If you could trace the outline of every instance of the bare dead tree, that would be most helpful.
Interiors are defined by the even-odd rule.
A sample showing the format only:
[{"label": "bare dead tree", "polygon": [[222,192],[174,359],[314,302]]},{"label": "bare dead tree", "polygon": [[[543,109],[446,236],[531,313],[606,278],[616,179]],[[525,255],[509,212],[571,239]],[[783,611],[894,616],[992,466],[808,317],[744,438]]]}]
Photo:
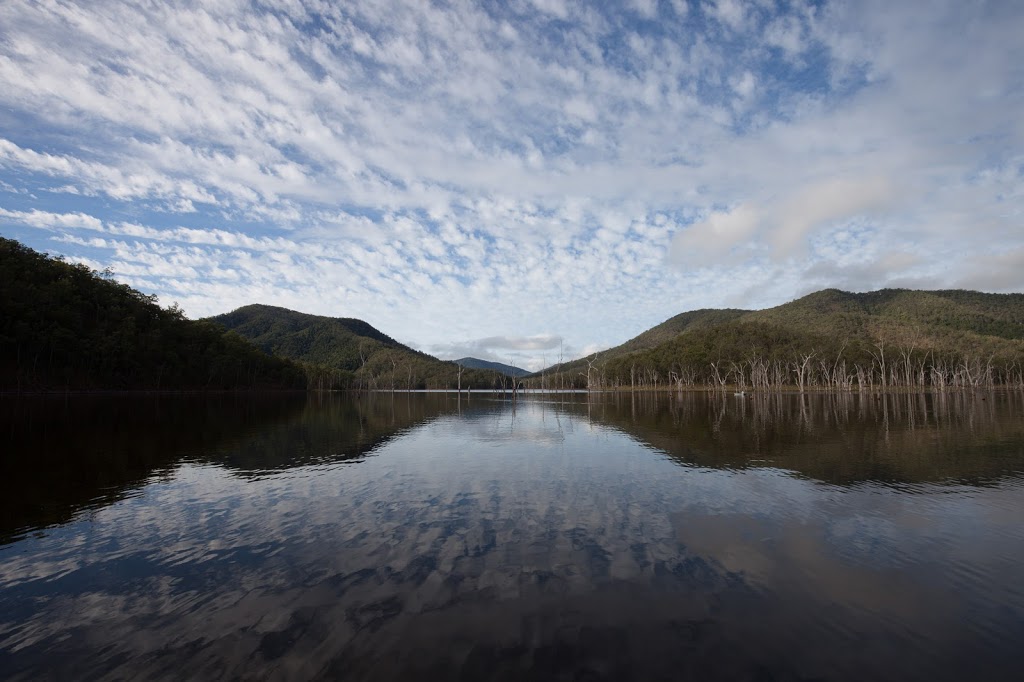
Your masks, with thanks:
[{"label": "bare dead tree", "polygon": [[880,378],[882,385],[882,390],[884,391],[887,385],[886,370],[885,347],[885,342],[884,338],[880,338],[874,345],[878,352],[876,355],[875,351],[869,349],[869,352],[878,364],[880,369]]},{"label": "bare dead tree", "polygon": [[903,364],[902,372],[903,376],[902,378],[905,386],[910,387],[913,385],[913,366],[912,359],[916,344],[916,340],[911,343],[909,347],[901,347],[899,351]]},{"label": "bare dead tree", "polygon": [[797,378],[799,392],[804,393],[808,374],[808,367],[816,354],[813,350],[811,353],[803,354],[800,361],[792,363],[792,368]]},{"label": "bare dead tree", "polygon": [[593,389],[592,374],[595,370],[594,364],[598,356],[598,353],[594,353],[592,357],[586,359],[587,367],[586,373],[581,372],[580,375],[585,377],[587,382],[587,390],[589,391]]},{"label": "bare dead tree", "polygon": [[715,385],[716,390],[724,391],[727,380],[727,376],[723,376],[719,367],[720,361],[717,363],[714,362],[710,363],[716,384]]},{"label": "bare dead tree", "polygon": [[564,376],[562,370],[562,366],[564,357],[563,353],[564,349],[564,342],[560,339],[559,351],[559,355],[558,370],[559,378],[560,390],[564,390]]}]

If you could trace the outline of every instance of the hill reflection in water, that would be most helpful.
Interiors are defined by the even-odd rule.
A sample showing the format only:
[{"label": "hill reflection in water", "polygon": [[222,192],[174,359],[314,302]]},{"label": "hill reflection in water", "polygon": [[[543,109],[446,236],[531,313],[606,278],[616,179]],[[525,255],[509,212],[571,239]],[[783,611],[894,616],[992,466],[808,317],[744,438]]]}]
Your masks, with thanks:
[{"label": "hill reflection in water", "polygon": [[777,467],[824,483],[849,484],[869,481],[910,484],[945,481],[977,485],[1024,472],[1024,395],[1018,392],[980,393],[808,394],[754,394],[741,397],[731,394],[675,394],[621,393],[592,398],[587,404],[587,418],[616,428],[686,464],[716,468]]},{"label": "hill reflection in water", "polygon": [[1019,394],[944,396],[735,396],[681,395],[540,396],[515,403],[475,395],[469,403],[449,395],[299,396],[280,401],[246,398],[20,402],[4,425],[14,457],[4,459],[8,500],[0,558],[0,676],[10,680],[48,677],[443,679],[1010,679],[1023,665],[1024,596],[1019,586],[1024,544],[1019,514],[1024,505],[1024,402]]}]

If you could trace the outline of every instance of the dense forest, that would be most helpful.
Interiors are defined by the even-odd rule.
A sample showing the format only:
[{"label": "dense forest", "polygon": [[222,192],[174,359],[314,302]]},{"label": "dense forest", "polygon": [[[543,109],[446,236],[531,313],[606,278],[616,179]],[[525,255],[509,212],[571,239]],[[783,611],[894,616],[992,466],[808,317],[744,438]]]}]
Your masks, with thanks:
[{"label": "dense forest", "polygon": [[549,368],[528,378],[530,387],[566,387],[598,389],[699,388],[747,390],[857,390],[977,388],[1004,385],[1024,388],[1024,294],[988,294],[966,291],[930,291],[886,290],[860,294],[826,289],[778,307],[759,311],[705,310],[683,313],[606,352]]},{"label": "dense forest", "polygon": [[399,343],[362,320],[311,315],[268,305],[250,305],[210,319],[250,341],[265,352],[304,363],[310,378],[310,389],[395,390],[450,389],[500,389],[513,387],[513,379],[501,371],[466,368],[455,363],[443,361]]},{"label": "dense forest", "polygon": [[90,390],[305,389],[307,376],[298,364],[266,354],[236,335],[211,322],[187,320],[177,307],[161,308],[154,299],[83,265],[70,263],[37,252],[13,240],[0,238],[0,391]]}]

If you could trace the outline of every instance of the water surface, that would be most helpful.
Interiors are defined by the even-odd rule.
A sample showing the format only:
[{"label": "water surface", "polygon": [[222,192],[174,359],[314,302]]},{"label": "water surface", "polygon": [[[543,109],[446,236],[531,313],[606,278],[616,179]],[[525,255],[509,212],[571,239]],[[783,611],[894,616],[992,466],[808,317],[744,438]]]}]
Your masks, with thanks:
[{"label": "water surface", "polygon": [[604,395],[536,396],[514,402],[475,394],[469,401],[445,394],[364,396],[69,398],[0,401],[2,514],[0,526],[0,679],[23,679],[590,679],[910,680],[1019,679],[1024,661],[1024,396],[1011,392],[969,395],[813,396]]}]

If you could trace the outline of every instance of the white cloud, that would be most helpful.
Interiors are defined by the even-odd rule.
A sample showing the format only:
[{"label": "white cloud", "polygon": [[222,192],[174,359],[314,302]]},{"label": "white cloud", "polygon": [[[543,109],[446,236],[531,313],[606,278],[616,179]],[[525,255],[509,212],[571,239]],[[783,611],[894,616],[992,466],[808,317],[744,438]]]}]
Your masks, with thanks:
[{"label": "white cloud", "polygon": [[803,52],[805,48],[800,20],[795,17],[783,17],[772,22],[764,29],[764,40],[767,45],[780,48],[790,60]]},{"label": "white cloud", "polygon": [[671,257],[678,262],[693,265],[703,264],[708,265],[714,264],[718,258],[728,253],[733,249],[747,243],[754,235],[762,221],[759,211],[748,205],[740,205],[732,209],[712,212],[707,218],[690,226],[676,236],[672,246]]},{"label": "white cloud", "polygon": [[544,13],[550,14],[561,19],[566,19],[569,14],[567,3],[563,0],[530,0],[533,6],[538,10]]},{"label": "white cloud", "polygon": [[657,17],[658,11],[658,4],[657,0],[631,0],[631,6],[636,12],[645,18],[650,19]]},{"label": "white cloud", "polygon": [[103,222],[93,216],[82,213],[55,213],[34,209],[30,211],[13,211],[0,208],[0,218],[13,222],[44,229],[71,228],[81,228],[98,231],[103,230]]},{"label": "white cloud", "polygon": [[559,346],[562,341],[561,336],[549,335],[536,335],[527,337],[505,336],[488,337],[474,342],[475,344],[485,348],[498,349],[525,350],[550,350]]},{"label": "white cloud", "polygon": [[707,6],[709,13],[720,21],[734,30],[738,30],[742,28],[746,19],[746,12],[742,0],[715,0]]}]

